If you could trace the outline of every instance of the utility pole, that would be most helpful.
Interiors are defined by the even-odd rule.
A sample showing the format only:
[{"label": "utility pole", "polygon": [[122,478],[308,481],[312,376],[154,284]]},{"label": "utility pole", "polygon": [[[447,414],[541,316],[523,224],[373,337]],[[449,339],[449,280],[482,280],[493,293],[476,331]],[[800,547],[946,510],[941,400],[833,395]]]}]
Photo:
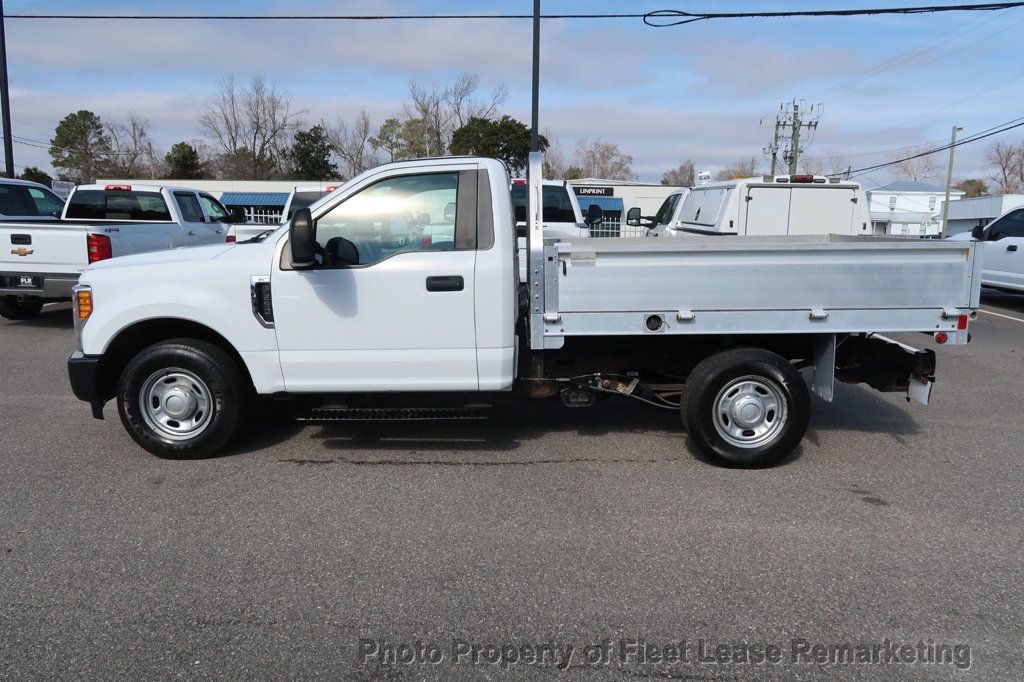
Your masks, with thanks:
[{"label": "utility pole", "polygon": [[539,152],[539,135],[538,130],[539,120],[539,67],[540,45],[540,19],[541,13],[540,0],[534,0],[533,15],[533,45],[532,78],[532,100],[531,123],[531,152]]},{"label": "utility pole", "polygon": [[799,148],[800,130],[801,126],[799,105],[794,99],[792,107],[792,128],[790,146],[789,174],[794,176],[797,172],[798,162],[800,147]]},{"label": "utility pole", "polygon": [[946,238],[948,226],[948,213],[953,173],[954,159],[957,133],[964,129],[955,125],[952,128],[949,158],[945,191],[945,198],[943,206],[943,214],[940,236],[941,240]]},{"label": "utility pole", "polygon": [[788,147],[782,155],[782,160],[788,164],[788,171],[790,175],[796,174],[799,162],[799,155],[804,151],[800,146],[801,133],[804,128],[809,131],[816,130],[821,113],[820,106],[801,109],[801,102],[795,99],[788,105],[781,105],[775,120],[773,138],[771,144],[765,147],[763,152],[771,158],[771,175],[775,175],[779,165],[778,153],[779,149],[779,141],[785,129],[790,129]]},{"label": "utility pole", "polygon": [[3,0],[0,0],[0,116],[2,114],[3,140],[5,155],[5,172],[7,178],[15,178],[9,90],[9,85],[6,46],[5,25]]}]

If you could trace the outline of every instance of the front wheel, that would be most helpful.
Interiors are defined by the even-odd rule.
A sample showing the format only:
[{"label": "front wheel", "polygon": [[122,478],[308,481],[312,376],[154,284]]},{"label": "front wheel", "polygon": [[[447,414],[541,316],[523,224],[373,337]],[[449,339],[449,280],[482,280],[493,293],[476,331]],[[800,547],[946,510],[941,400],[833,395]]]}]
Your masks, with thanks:
[{"label": "front wheel", "polygon": [[36,297],[10,295],[6,296],[0,296],[0,316],[10,320],[25,320],[35,318],[39,313],[43,305],[43,299]]},{"label": "front wheel", "polygon": [[120,377],[117,393],[118,410],[125,428],[136,442],[151,453],[167,458],[199,458],[213,455],[227,443],[235,432],[247,390],[241,372],[232,358],[220,348],[208,342],[192,339],[179,339],[156,344],[143,350],[128,363]]},{"label": "front wheel", "polygon": [[750,348],[723,351],[700,362],[685,383],[680,403],[681,415],[690,439],[699,450],[719,463],[736,466],[764,466],[773,464],[796,448],[806,432],[810,416],[810,395],[805,381],[793,365],[784,358],[766,350]]}]

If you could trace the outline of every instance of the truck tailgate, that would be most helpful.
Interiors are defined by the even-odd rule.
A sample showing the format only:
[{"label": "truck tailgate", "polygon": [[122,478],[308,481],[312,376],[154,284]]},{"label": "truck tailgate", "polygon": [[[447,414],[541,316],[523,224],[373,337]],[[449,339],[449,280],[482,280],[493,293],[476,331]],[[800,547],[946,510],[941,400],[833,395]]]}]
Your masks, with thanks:
[{"label": "truck tailgate", "polygon": [[80,224],[41,223],[0,223],[0,272],[48,273],[81,273],[87,265],[86,227]]},{"label": "truck tailgate", "polygon": [[[741,333],[917,331],[956,330],[956,312],[978,307],[980,292],[980,260],[973,243],[823,235],[803,237],[727,237],[667,239],[596,239],[568,241],[545,245],[545,335],[659,333]],[[650,314],[658,315],[664,324],[645,323]]]}]

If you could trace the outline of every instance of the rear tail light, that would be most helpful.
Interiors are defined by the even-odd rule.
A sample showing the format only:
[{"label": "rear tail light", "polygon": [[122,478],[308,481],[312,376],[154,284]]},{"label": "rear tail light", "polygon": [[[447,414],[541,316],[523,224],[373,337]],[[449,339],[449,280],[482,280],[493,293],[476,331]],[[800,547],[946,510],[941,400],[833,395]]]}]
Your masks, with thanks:
[{"label": "rear tail light", "polygon": [[969,317],[967,314],[963,314],[958,317],[957,324],[957,329],[961,331],[968,329]]},{"label": "rear tail light", "polygon": [[528,181],[525,179],[513,179],[510,184],[517,185],[526,185]]},{"label": "rear tail light", "polygon": [[945,332],[938,332],[934,334],[935,341],[939,344],[945,344],[948,340],[948,334]]},{"label": "rear tail light", "polygon": [[132,188],[131,185],[106,185],[104,189],[107,191],[131,191]]},{"label": "rear tail light", "polygon": [[333,192],[338,187],[335,185],[330,185],[325,188],[327,193]]},{"label": "rear tail light", "polygon": [[87,235],[87,245],[88,263],[92,263],[111,258],[112,254],[111,242],[109,237],[105,235],[95,234],[91,233]]},{"label": "rear tail light", "polygon": [[425,235],[421,236],[421,242],[423,246],[430,246],[432,243],[432,236],[430,235]]},{"label": "rear tail light", "polygon": [[789,177],[792,183],[811,183],[815,180],[813,175],[794,175]]},{"label": "rear tail light", "polygon": [[226,238],[226,242],[229,243],[236,243],[236,236],[233,234],[229,234]]}]

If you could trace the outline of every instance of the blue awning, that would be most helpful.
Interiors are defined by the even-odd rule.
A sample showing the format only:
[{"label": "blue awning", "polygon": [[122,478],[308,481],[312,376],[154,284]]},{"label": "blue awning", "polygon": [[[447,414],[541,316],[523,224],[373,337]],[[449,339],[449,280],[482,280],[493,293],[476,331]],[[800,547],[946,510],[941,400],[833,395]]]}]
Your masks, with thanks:
[{"label": "blue awning", "polygon": [[261,206],[270,206],[283,207],[287,203],[288,193],[252,192],[225,192],[221,197],[220,202],[226,206],[240,206],[244,207]]},{"label": "blue awning", "polygon": [[617,212],[622,213],[624,210],[624,204],[622,198],[616,197],[582,196],[578,196],[577,199],[583,214],[586,215],[590,204],[595,204],[601,207],[604,212]]}]

